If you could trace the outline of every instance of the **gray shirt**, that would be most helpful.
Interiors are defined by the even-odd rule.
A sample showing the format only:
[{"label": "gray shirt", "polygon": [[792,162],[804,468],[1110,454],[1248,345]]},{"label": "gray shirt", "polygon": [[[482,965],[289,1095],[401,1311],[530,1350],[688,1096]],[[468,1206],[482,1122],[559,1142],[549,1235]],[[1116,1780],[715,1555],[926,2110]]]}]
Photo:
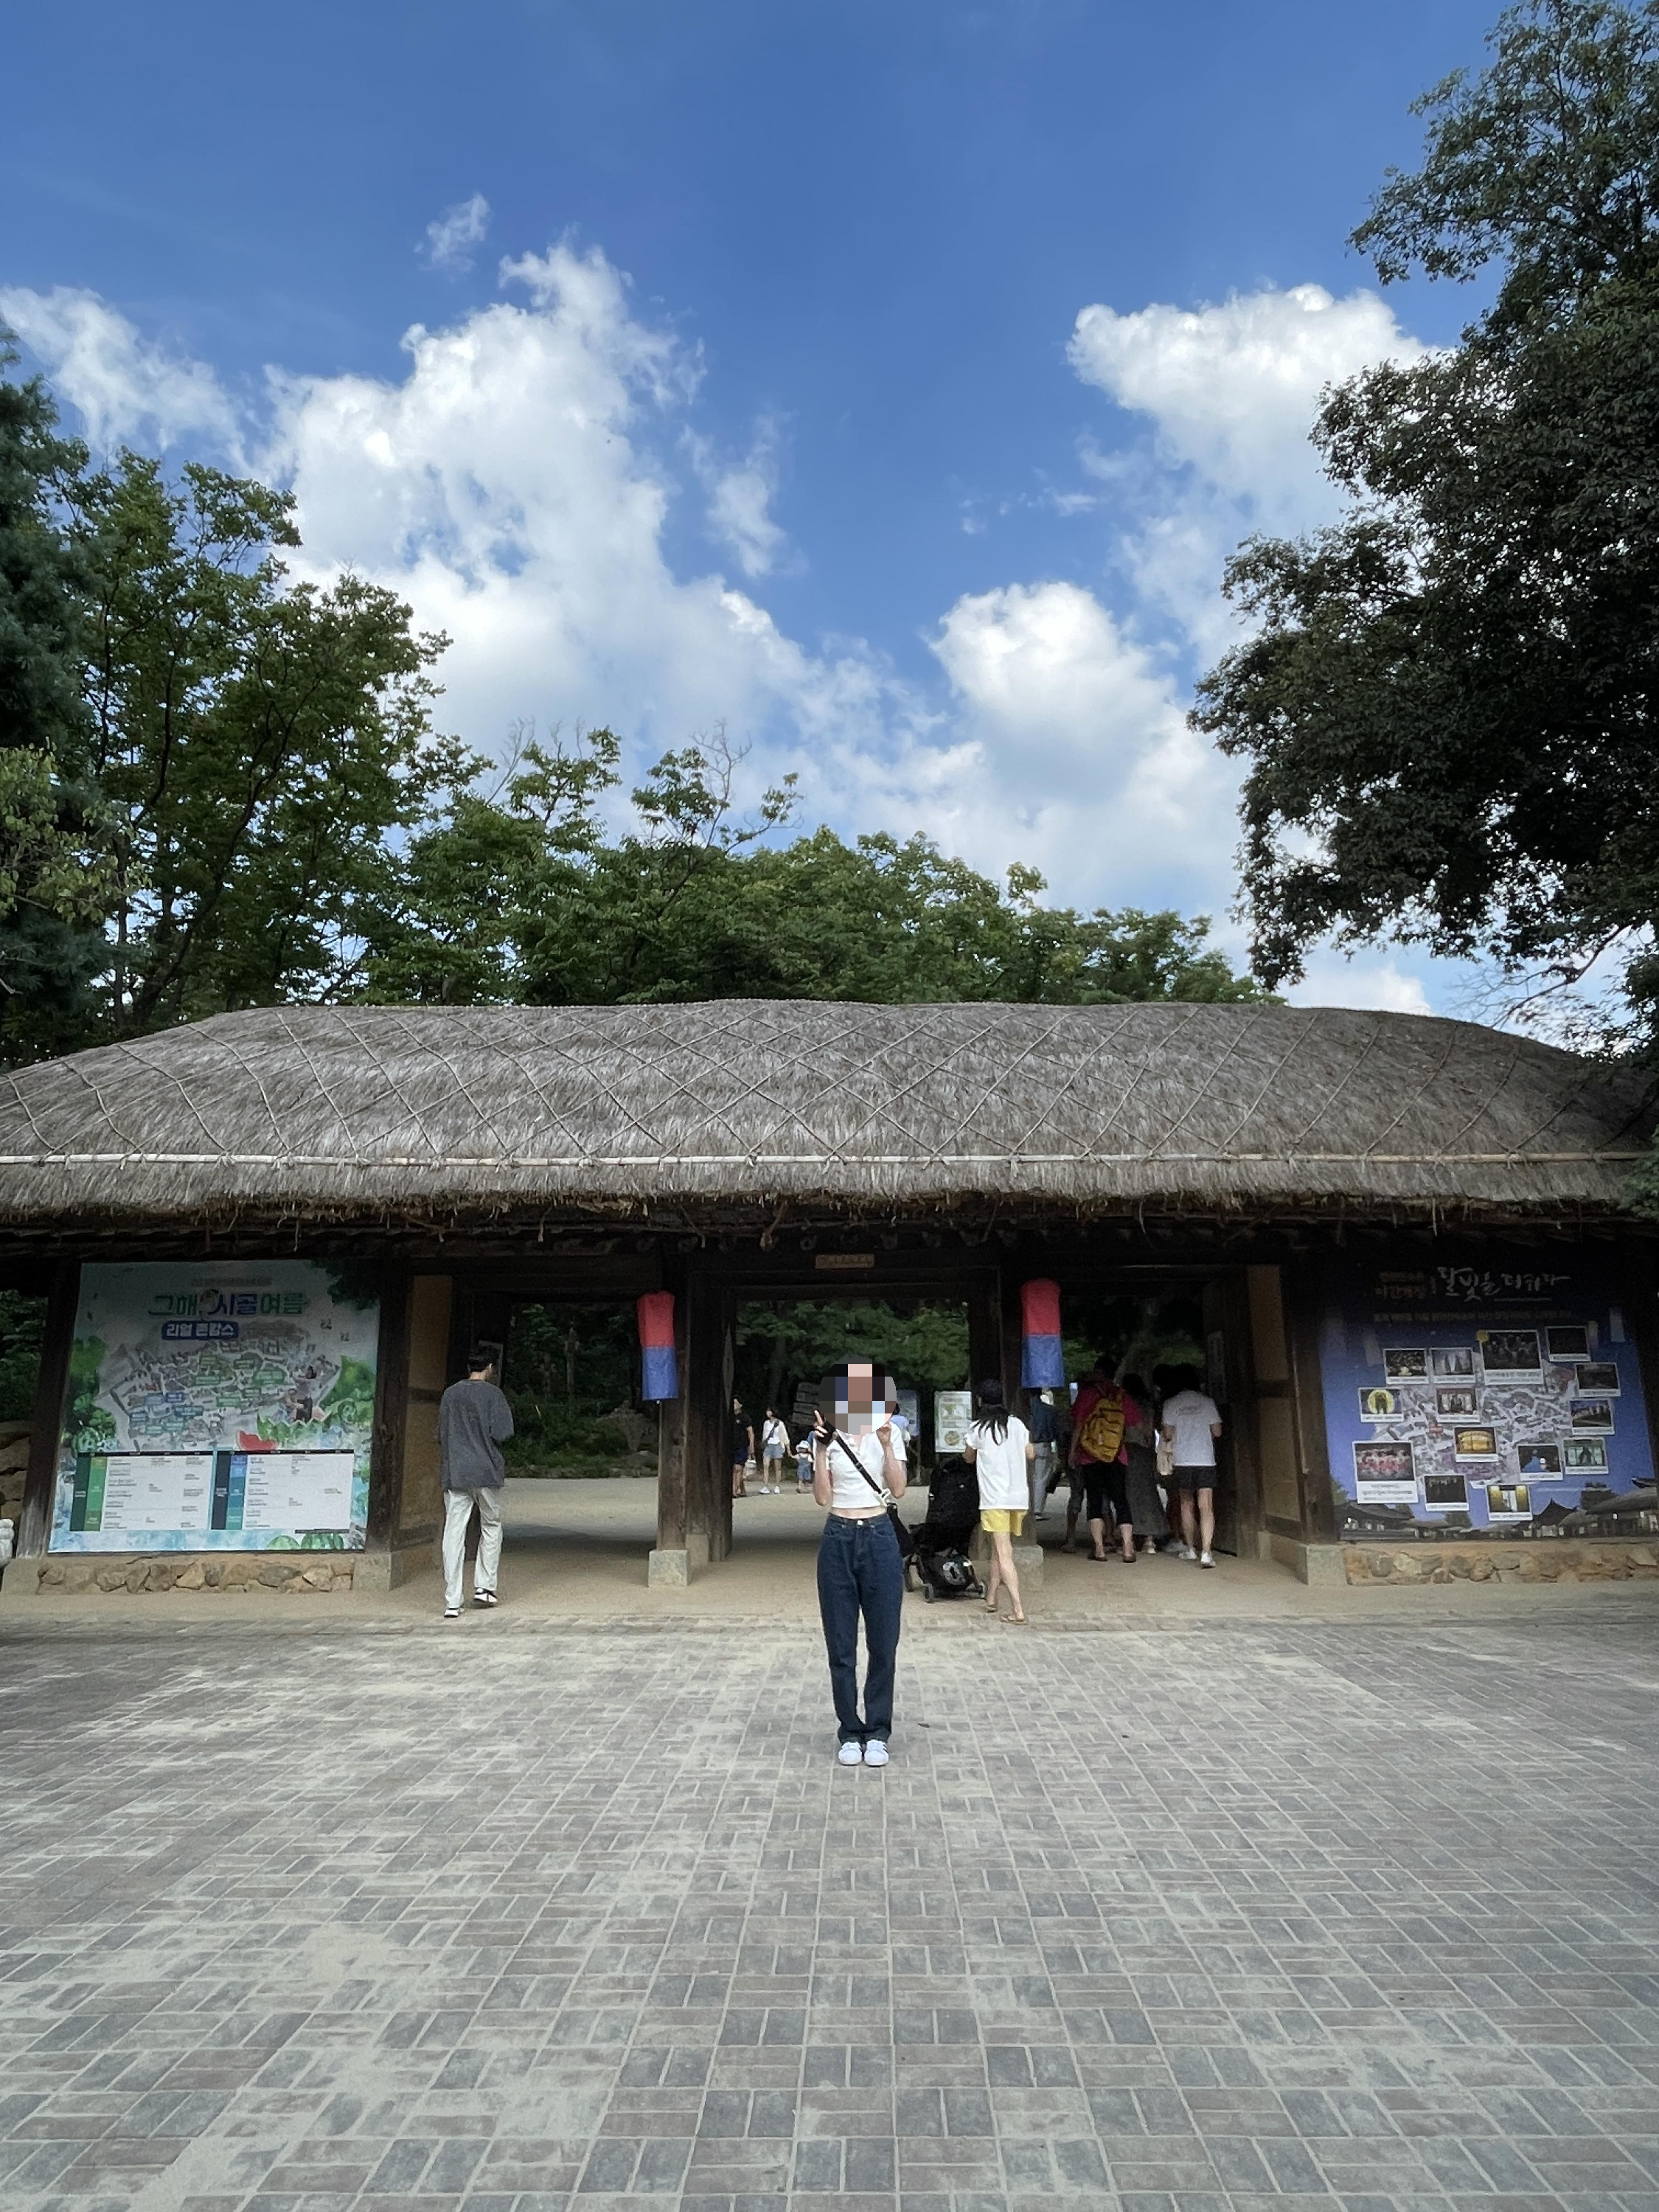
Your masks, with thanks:
[{"label": "gray shirt", "polygon": [[494,1383],[467,1378],[448,1386],[440,1402],[438,1421],[443,1490],[452,1492],[501,1487],[505,1472],[500,1445],[514,1434],[513,1416],[504,1395]]}]

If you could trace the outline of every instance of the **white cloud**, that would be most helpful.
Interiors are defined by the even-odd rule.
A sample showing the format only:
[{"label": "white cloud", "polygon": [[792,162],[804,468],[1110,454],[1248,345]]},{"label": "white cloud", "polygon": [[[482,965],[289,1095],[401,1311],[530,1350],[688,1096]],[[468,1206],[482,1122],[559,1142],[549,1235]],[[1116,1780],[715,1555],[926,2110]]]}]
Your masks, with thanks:
[{"label": "white cloud", "polygon": [[949,611],[931,642],[957,697],[958,726],[975,747],[979,779],[949,818],[954,844],[985,866],[998,866],[990,851],[1030,860],[1082,904],[1226,904],[1236,781],[1229,768],[1188,729],[1173,676],[1124,629],[1093,594],[1072,582],[1048,581],[963,597]]},{"label": "white cloud", "polygon": [[737,741],[756,741],[755,781],[775,775],[796,747],[878,739],[904,705],[866,648],[817,655],[782,634],[763,607],[717,574],[680,577],[664,552],[664,529],[680,489],[665,459],[702,374],[696,353],[632,313],[625,282],[603,255],[562,246],[503,265],[504,279],[528,290],[528,305],[499,301],[440,331],[416,326],[404,338],[409,369],[398,380],[337,375],[276,381],[275,431],[264,465],[293,485],[307,565],[322,575],[349,565],[392,586],[412,603],[421,623],[452,636],[442,669],[446,720],[483,747],[498,743],[518,715],[609,723],[647,749],[658,749],[724,721]]},{"label": "white cloud", "polygon": [[779,485],[781,436],[776,421],[766,416],[757,423],[749,453],[741,461],[721,465],[707,440],[688,433],[686,445],[696,469],[708,494],[708,525],[711,539],[733,553],[744,575],[752,579],[772,573],[780,567],[787,546],[787,534],[769,513]]},{"label": "white cloud", "polygon": [[453,273],[462,272],[472,265],[471,248],[483,240],[491,209],[482,193],[476,193],[447,209],[443,215],[426,227],[425,258],[431,267]]},{"label": "white cloud", "polygon": [[1428,982],[1462,977],[1459,965],[1420,958],[1409,966],[1402,965],[1402,955],[1383,952],[1359,953],[1349,957],[1332,950],[1321,950],[1309,960],[1304,979],[1284,994],[1293,1003],[1306,1006],[1337,1006],[1424,1015],[1431,1012]]},{"label": "white cloud", "polygon": [[178,356],[143,337],[126,319],[89,290],[58,286],[47,294],[21,288],[0,289],[0,320],[9,325],[44,364],[58,395],[80,411],[90,445],[104,452],[125,441],[167,447],[201,442],[234,460],[241,450],[235,409],[209,366]]},{"label": "white cloud", "polygon": [[1316,284],[1249,295],[1190,312],[1159,303],[1126,314],[1094,304],[1079,313],[1067,354],[1076,375],[1151,424],[1150,450],[1103,458],[1085,444],[1085,471],[1116,492],[1113,502],[1127,527],[1123,554],[1140,598],[1175,618],[1201,659],[1212,658],[1237,635],[1217,588],[1226,555],[1252,531],[1297,535],[1334,518],[1339,496],[1322,474],[1309,438],[1323,389],[1381,360],[1416,361],[1429,350],[1401,328],[1377,294],[1358,290],[1340,301]]}]

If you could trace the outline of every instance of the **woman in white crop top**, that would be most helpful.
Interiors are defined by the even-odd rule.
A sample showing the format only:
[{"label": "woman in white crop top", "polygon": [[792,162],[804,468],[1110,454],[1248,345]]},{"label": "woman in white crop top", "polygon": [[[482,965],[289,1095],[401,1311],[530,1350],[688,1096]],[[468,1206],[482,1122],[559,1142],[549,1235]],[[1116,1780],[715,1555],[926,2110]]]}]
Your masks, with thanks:
[{"label": "woman in white crop top", "polygon": [[[867,1363],[852,1363],[825,1379],[823,1432],[816,1436],[813,1497],[828,1512],[817,1561],[818,1595],[839,1735],[838,1764],[886,1765],[903,1584],[902,1562],[886,1505],[906,1490],[906,1464],[890,1422],[897,1395],[890,1379]],[[857,1677],[858,1626],[862,1617],[868,1658],[861,1712]]]}]

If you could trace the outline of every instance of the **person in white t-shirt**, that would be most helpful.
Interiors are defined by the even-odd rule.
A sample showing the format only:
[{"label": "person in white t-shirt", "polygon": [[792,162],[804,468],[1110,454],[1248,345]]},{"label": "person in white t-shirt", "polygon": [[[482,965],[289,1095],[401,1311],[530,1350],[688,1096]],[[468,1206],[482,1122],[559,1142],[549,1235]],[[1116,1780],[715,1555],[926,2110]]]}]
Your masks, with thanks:
[{"label": "person in white t-shirt", "polygon": [[762,1493],[781,1494],[781,1478],[784,1459],[791,1449],[787,1425],[774,1409],[769,1407],[765,1412],[761,1437]]},{"label": "person in white t-shirt", "polygon": [[1197,1562],[1201,1568],[1213,1568],[1212,1545],[1214,1530],[1215,1444],[1222,1433],[1221,1416],[1212,1399],[1198,1388],[1198,1376],[1192,1368],[1180,1370],[1179,1389],[1164,1401],[1160,1415],[1160,1432],[1172,1449],[1172,1476],[1178,1491],[1186,1556],[1191,1559],[1197,1534]]},{"label": "person in white t-shirt", "polygon": [[962,1455],[975,1468],[979,1486],[981,1524],[993,1548],[985,1601],[987,1610],[999,1616],[999,1588],[1006,1583],[1012,1603],[1012,1625],[1026,1625],[1012,1554],[1012,1539],[1022,1533],[1029,1499],[1030,1468],[1036,1453],[1025,1425],[1007,1411],[1001,1382],[988,1378],[978,1387],[978,1415],[968,1431]]},{"label": "person in white t-shirt", "polygon": [[[828,1512],[817,1562],[818,1595],[839,1737],[838,1764],[884,1767],[889,1762],[903,1582],[903,1559],[887,1508],[903,1495],[908,1480],[904,1457],[891,1420],[897,1407],[896,1386],[871,1362],[855,1362],[832,1371],[821,1389],[822,1425],[815,1432],[814,1498]],[[857,1675],[857,1649],[861,1619],[867,1658],[861,1710]]]}]

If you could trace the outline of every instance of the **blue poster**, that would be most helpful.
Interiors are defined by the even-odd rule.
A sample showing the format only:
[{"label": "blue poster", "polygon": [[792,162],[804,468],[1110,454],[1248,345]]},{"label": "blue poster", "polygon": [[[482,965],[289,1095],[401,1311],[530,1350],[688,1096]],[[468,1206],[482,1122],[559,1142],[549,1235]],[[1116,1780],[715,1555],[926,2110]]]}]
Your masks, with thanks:
[{"label": "blue poster", "polygon": [[1523,1265],[1446,1261],[1413,1267],[1334,1266],[1327,1271],[1320,1350],[1327,1431],[1340,1535],[1348,1540],[1402,1534],[1623,1535],[1659,1532],[1659,1499],[1637,1352],[1608,1274],[1577,1254]]}]

